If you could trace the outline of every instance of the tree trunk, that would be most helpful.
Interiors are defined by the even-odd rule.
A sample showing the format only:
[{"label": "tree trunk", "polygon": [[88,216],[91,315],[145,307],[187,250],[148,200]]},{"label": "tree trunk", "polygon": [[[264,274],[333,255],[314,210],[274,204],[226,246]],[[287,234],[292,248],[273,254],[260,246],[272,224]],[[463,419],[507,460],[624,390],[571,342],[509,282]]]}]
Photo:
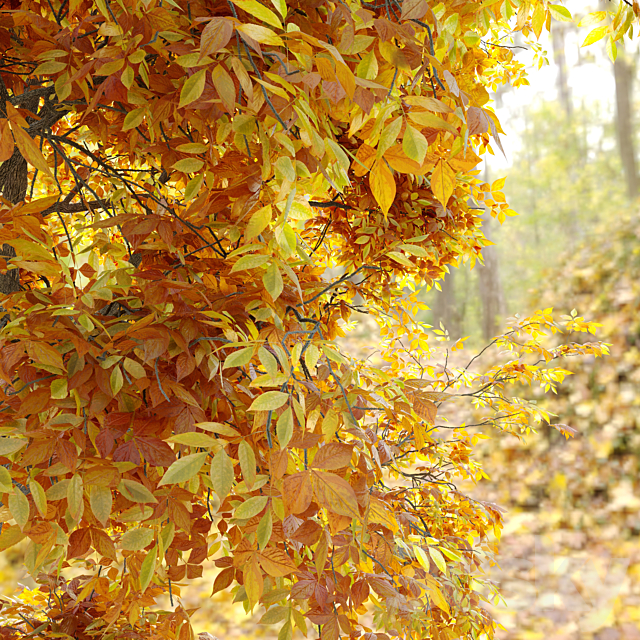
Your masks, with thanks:
[{"label": "tree trunk", "polygon": [[568,120],[570,120],[573,114],[571,93],[568,83],[568,77],[565,53],[565,27],[557,23],[552,30],[552,45],[554,61],[557,67],[557,75],[556,80],[558,99],[565,113]]},{"label": "tree trunk", "polygon": [[[499,263],[497,251],[493,244],[484,248],[482,252],[484,260],[484,265],[478,265],[479,291],[482,308],[482,334],[485,341],[491,341],[499,332],[499,318],[505,315],[506,310],[499,270]],[[492,218],[486,213],[487,218],[483,221],[483,231],[487,239],[491,239]]]},{"label": "tree trunk", "polygon": [[621,50],[614,64],[614,71],[616,95],[616,122],[619,150],[626,182],[628,198],[633,199],[638,196],[639,185],[635,154],[634,133],[632,117],[632,91],[635,66]]},{"label": "tree trunk", "polygon": [[[21,202],[26,196],[28,181],[28,170],[27,163],[20,153],[17,147],[14,147],[13,155],[0,165],[0,194],[14,204]],[[20,287],[18,269],[12,269],[0,273],[0,293],[8,294],[18,291]],[[28,98],[22,101],[21,106],[33,113],[37,112],[39,98],[32,99]],[[0,253],[0,257],[7,261],[16,255],[15,250],[9,245],[3,243]],[[0,97],[7,95],[3,82]],[[27,121],[33,121],[29,117]]]}]

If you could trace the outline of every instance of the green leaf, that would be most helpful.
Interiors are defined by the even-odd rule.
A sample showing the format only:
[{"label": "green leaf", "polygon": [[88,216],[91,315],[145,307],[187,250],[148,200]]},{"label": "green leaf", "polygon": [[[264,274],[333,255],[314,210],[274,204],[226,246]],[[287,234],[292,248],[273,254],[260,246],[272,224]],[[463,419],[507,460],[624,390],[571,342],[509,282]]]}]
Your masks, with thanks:
[{"label": "green leaf", "polygon": [[146,548],[154,539],[154,530],[149,528],[139,528],[130,530],[123,534],[119,542],[119,546],[122,550],[137,551]]},{"label": "green leaf", "polygon": [[140,107],[129,112],[124,119],[124,123],[122,127],[122,131],[126,131],[135,128],[141,124],[144,118],[146,107]]},{"label": "green leaf", "polygon": [[200,174],[190,180],[187,184],[185,188],[184,198],[186,203],[191,200],[198,194],[201,187],[204,181],[204,175]]},{"label": "green leaf", "polygon": [[212,459],[210,470],[210,476],[214,491],[222,501],[229,493],[233,485],[234,479],[234,466],[225,450],[221,449]]},{"label": "green leaf", "polygon": [[46,516],[47,508],[47,500],[46,495],[44,489],[40,483],[35,480],[29,480],[29,488],[36,507],[39,512],[43,517]]},{"label": "green leaf", "polygon": [[384,128],[381,134],[377,147],[376,157],[381,158],[385,151],[387,151],[392,145],[396,144],[402,125],[402,116],[399,116]]},{"label": "green leaf", "polygon": [[273,525],[272,518],[271,508],[267,508],[266,512],[261,519],[256,532],[256,537],[259,549],[261,550],[265,548],[271,538]]},{"label": "green leaf", "polygon": [[124,381],[123,374],[118,365],[112,371],[110,378],[110,387],[112,392],[115,397],[123,387]]},{"label": "green leaf", "polygon": [[279,418],[277,423],[276,432],[281,449],[285,449],[293,434],[293,414],[292,410],[289,406]]},{"label": "green leaf", "polygon": [[180,97],[179,108],[185,107],[200,98],[204,90],[206,77],[206,69],[201,69],[186,79],[181,90]]},{"label": "green leaf", "polygon": [[234,116],[232,124],[233,131],[243,135],[252,135],[256,129],[256,117],[249,114],[239,114]]},{"label": "green leaf", "polygon": [[140,589],[141,593],[144,593],[146,589],[150,584],[155,572],[157,551],[158,547],[156,545],[148,552],[141,566],[139,575],[140,583]]},{"label": "green leaf", "polygon": [[196,475],[201,469],[208,455],[207,451],[185,456],[175,461],[167,470],[158,484],[158,486],[163,486],[169,484],[174,484],[187,481]]},{"label": "green leaf", "polygon": [[90,503],[91,509],[95,517],[103,526],[107,525],[111,512],[113,499],[111,490],[109,487],[101,486],[92,486],[90,490]]},{"label": "green leaf", "polygon": [[16,487],[14,491],[9,496],[8,505],[11,515],[21,529],[21,531],[28,522],[29,514],[29,502],[26,496],[22,492],[21,490]]},{"label": "green leaf", "polygon": [[429,255],[425,248],[421,246],[410,244],[403,244],[398,247],[404,251],[413,255],[421,257],[428,257]]},{"label": "green leaf", "polygon": [[253,269],[261,266],[268,262],[271,258],[270,256],[262,254],[258,254],[254,255],[249,255],[239,258],[230,271],[232,273],[240,271]]},{"label": "green leaf", "polygon": [[124,479],[119,482],[118,489],[129,501],[139,503],[157,503],[157,500],[153,494],[143,485],[137,482],[130,480]]},{"label": "green leaf", "polygon": [[421,164],[423,163],[428,147],[428,142],[424,135],[412,126],[407,124],[403,140],[403,151],[409,158]]},{"label": "green leaf", "polygon": [[239,367],[247,365],[250,361],[253,355],[254,351],[254,347],[247,347],[240,350],[234,352],[227,357],[224,362],[223,369],[231,367]]},{"label": "green leaf", "polygon": [[242,440],[239,445],[238,450],[238,456],[243,477],[248,488],[251,489],[255,481],[256,475],[256,460],[254,452],[251,446],[244,440]]},{"label": "green leaf", "polygon": [[67,494],[68,512],[74,520],[78,520],[82,514],[84,506],[83,500],[84,494],[84,489],[82,477],[77,473],[71,478],[67,488]]},{"label": "green leaf", "polygon": [[262,365],[267,373],[271,377],[275,377],[278,372],[278,363],[274,355],[265,348],[261,346],[258,351],[258,356]]},{"label": "green leaf", "polygon": [[124,368],[130,375],[136,379],[146,378],[146,372],[143,366],[139,363],[129,358],[125,358],[124,363]]},{"label": "green leaf", "polygon": [[255,399],[248,410],[251,411],[268,411],[277,409],[285,404],[289,398],[289,394],[277,391],[269,391],[264,393]]},{"label": "green leaf", "polygon": [[256,496],[249,499],[241,504],[234,512],[234,517],[238,519],[249,519],[259,514],[265,507],[268,501],[268,496]]},{"label": "green leaf", "polygon": [[50,387],[51,391],[51,397],[55,399],[63,399],[67,397],[68,393],[68,380],[65,378],[59,378],[54,380],[53,380]]},{"label": "green leaf", "polygon": [[2,437],[0,440],[0,456],[6,456],[16,452],[28,444],[28,440],[24,439],[12,438],[6,438]]},{"label": "green leaf", "polygon": [[363,56],[356,69],[356,75],[360,78],[368,80],[374,80],[378,74],[378,62],[374,51],[372,50]]},{"label": "green leaf", "polygon": [[2,530],[2,532],[0,535],[0,552],[4,551],[9,548],[13,546],[19,542],[24,539],[24,535],[21,531],[19,527],[9,527],[5,525]]},{"label": "green leaf", "polygon": [[185,158],[174,163],[173,168],[184,173],[193,173],[199,171],[204,165],[204,160],[197,158]]},{"label": "green leaf", "polygon": [[279,297],[283,290],[283,281],[282,276],[276,262],[272,262],[267,269],[262,278],[265,288],[274,301]]},{"label": "green leaf", "polygon": [[11,476],[8,470],[4,466],[0,466],[0,493],[10,493],[13,489],[13,484]]},{"label": "green leaf", "polygon": [[[261,234],[272,220],[272,208],[270,204],[253,213],[249,221],[245,230],[245,240],[249,241]],[[238,263],[234,267],[235,270]]]},{"label": "green leaf", "polygon": [[207,152],[209,148],[209,145],[203,143],[196,142],[192,143],[187,143],[176,146],[177,151],[184,153],[190,153],[199,154]]},{"label": "green leaf", "polygon": [[561,5],[555,4],[549,4],[548,7],[553,18],[559,21],[568,22],[572,22],[573,19],[569,10],[565,7]]}]

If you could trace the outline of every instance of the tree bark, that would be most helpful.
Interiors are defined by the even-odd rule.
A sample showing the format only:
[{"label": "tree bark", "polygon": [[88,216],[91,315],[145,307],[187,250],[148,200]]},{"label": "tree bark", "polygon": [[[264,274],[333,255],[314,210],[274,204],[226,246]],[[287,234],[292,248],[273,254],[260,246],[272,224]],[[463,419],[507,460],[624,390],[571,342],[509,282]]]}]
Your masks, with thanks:
[{"label": "tree bark", "polygon": [[557,69],[556,83],[558,96],[560,102],[568,120],[572,118],[573,113],[571,91],[568,82],[568,76],[565,52],[565,27],[557,23],[552,30],[552,46],[554,59]]},{"label": "tree bark", "polygon": [[[499,260],[495,245],[485,246],[482,252],[484,260],[484,265],[478,265],[479,291],[482,308],[482,333],[484,341],[491,341],[499,332],[499,318],[505,315],[506,309],[499,269]],[[483,231],[487,239],[491,239],[492,219],[487,213],[483,225]]]},{"label": "tree bark", "polygon": [[[26,196],[28,181],[28,170],[27,163],[16,146],[11,157],[0,165],[0,194],[14,204],[21,202]],[[0,272],[0,293],[8,294],[18,291],[20,287],[18,269],[10,269],[5,272]],[[32,96],[26,96],[21,102],[21,106],[33,113],[37,112],[40,94]],[[16,256],[15,250],[9,244],[3,244],[0,252],[0,256],[6,261]],[[1,95],[8,95],[2,81]]]},{"label": "tree bark", "polygon": [[636,161],[632,112],[632,93],[635,65],[621,50],[613,66],[614,70],[616,97],[616,126],[619,150],[623,168],[627,190],[627,194],[630,199],[635,199],[638,195],[639,185]]}]

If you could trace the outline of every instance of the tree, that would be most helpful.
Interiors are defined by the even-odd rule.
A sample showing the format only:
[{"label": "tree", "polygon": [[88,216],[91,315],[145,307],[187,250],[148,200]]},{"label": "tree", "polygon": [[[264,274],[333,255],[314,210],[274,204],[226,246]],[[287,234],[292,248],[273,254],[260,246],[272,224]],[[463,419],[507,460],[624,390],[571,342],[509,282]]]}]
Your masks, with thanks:
[{"label": "tree", "polygon": [[632,97],[633,81],[635,73],[635,65],[626,55],[620,54],[613,63],[616,97],[616,127],[618,138],[618,146],[627,188],[627,196],[632,200],[637,197],[639,184],[636,158],[632,117]]},{"label": "tree", "polygon": [[[1,229],[5,267],[0,360],[0,492],[11,517],[0,532],[1,551],[25,540],[25,564],[40,585],[38,591],[3,607],[3,636],[192,638],[189,614],[179,603],[180,589],[198,574],[209,555],[220,569],[213,591],[231,588],[248,609],[265,606],[264,622],[279,625],[282,640],[315,624],[324,640],[372,635],[360,618],[371,604],[379,637],[475,637],[492,634],[495,625],[483,608],[482,559],[495,552],[487,533],[500,527],[499,510],[459,492],[453,479],[483,477],[471,454],[478,437],[459,425],[450,439],[436,437],[438,405],[469,396],[488,409],[487,424],[518,433],[550,415],[508,392],[507,383],[539,383],[553,390],[565,371],[545,364],[565,355],[604,353],[602,344],[541,345],[546,333],[595,330],[579,316],[555,322],[546,311],[518,320],[494,343],[514,356],[484,373],[429,361],[428,333],[415,319],[418,286],[430,286],[450,264],[476,259],[484,243],[474,202],[502,221],[511,212],[499,188],[482,183],[473,169],[502,133],[486,88],[504,82],[521,83],[524,71],[498,43],[512,28],[538,37],[553,14],[567,20],[567,9],[540,1],[448,2],[432,7],[423,0],[385,3],[214,1],[5,0],[0,32],[3,107],[0,115]],[[356,295],[381,326],[383,367],[347,359],[336,347]],[[169,593],[171,611],[153,609],[158,596]],[[345,273],[331,282],[322,277],[330,267]]]}]

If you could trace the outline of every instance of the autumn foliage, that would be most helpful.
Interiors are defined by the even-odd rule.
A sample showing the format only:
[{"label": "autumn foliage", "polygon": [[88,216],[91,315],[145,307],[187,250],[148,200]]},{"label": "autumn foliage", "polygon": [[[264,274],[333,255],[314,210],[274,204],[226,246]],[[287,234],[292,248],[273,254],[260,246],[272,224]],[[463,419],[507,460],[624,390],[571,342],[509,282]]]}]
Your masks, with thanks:
[{"label": "autumn foliage", "polygon": [[[193,630],[179,597],[209,558],[220,568],[212,590],[232,589],[248,610],[264,606],[264,622],[277,625],[281,640],[290,640],[295,630],[324,638],[473,638],[493,635],[494,623],[480,603],[492,594],[480,565],[496,551],[490,533],[500,531],[500,510],[457,491],[455,478],[481,479],[482,471],[471,455],[478,436],[463,425],[438,425],[438,404],[468,398],[486,409],[487,423],[517,433],[550,415],[507,391],[514,382],[554,389],[566,372],[545,364],[566,355],[603,353],[603,345],[566,342],[552,350],[541,343],[548,333],[595,330],[579,316],[554,322],[548,310],[514,321],[494,343],[511,355],[487,373],[437,362],[428,329],[415,320],[421,287],[430,287],[452,265],[482,256],[482,207],[501,220],[512,214],[501,191],[504,180],[483,184],[476,169],[481,155],[499,146],[500,124],[488,104],[491,87],[524,81],[523,69],[501,43],[512,29],[537,36],[567,9],[538,0],[358,2],[219,0],[4,0],[0,17],[0,240],[3,244],[0,351],[0,489],[3,519],[0,550],[23,543],[26,565],[40,586],[36,597],[4,603],[2,637],[193,638]],[[355,310],[370,313],[380,326],[380,357],[363,363],[345,356],[336,344]],[[635,17],[624,2],[610,32],[624,36]],[[169,611],[154,606],[161,596],[169,596]]]}]

